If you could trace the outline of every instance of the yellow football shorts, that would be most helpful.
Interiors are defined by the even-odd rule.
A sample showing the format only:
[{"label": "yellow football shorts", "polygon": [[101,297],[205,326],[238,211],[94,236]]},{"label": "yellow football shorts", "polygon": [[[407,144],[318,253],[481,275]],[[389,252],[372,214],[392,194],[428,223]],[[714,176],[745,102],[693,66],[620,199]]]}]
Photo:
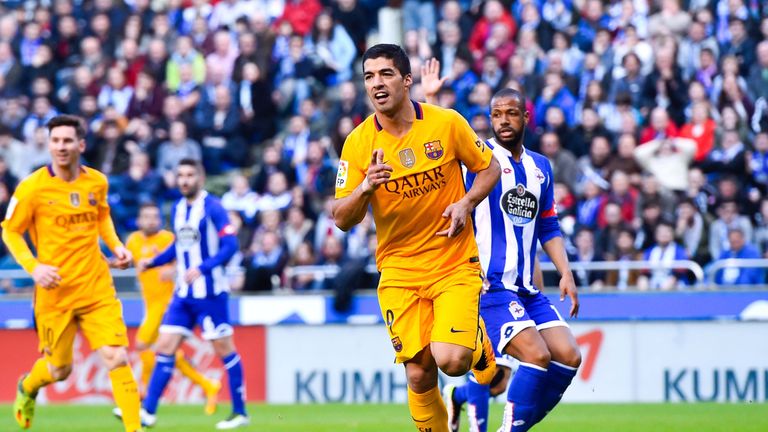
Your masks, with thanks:
[{"label": "yellow football shorts", "polygon": [[144,317],[137,331],[136,338],[139,341],[147,345],[152,345],[157,340],[161,323],[170,301],[170,297],[166,298],[144,299]]},{"label": "yellow football shorts", "polygon": [[475,350],[477,336],[479,315],[479,298],[482,287],[481,271],[478,263],[466,263],[443,274],[430,276],[414,271],[384,270],[377,290],[381,312],[388,330],[390,339],[396,354],[396,363],[402,363],[412,358],[431,342],[444,342],[463,346]]},{"label": "yellow football shorts", "polygon": [[128,342],[126,326],[123,320],[122,303],[115,297],[109,297],[84,307],[64,310],[56,310],[52,309],[35,311],[35,318],[39,341],[39,350],[45,354],[47,360],[56,367],[71,365],[73,360],[73,348],[75,336],[78,326],[88,341],[92,350],[96,350],[104,346],[127,346]]}]

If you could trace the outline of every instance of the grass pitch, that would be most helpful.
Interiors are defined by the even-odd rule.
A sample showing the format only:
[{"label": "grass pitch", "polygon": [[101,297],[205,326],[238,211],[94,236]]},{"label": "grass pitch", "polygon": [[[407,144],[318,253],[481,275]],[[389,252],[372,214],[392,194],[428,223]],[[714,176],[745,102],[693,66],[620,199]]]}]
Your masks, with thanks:
[{"label": "grass pitch", "polygon": [[[565,404],[560,406],[534,430],[538,432],[601,431],[641,432],[701,432],[728,431],[749,432],[768,431],[768,404]],[[346,431],[367,432],[414,431],[406,405],[248,405],[253,425],[238,430],[272,432],[335,432]],[[123,428],[111,414],[111,406],[49,405],[38,407],[32,431],[51,432],[120,432]],[[220,407],[219,413],[211,417],[205,416],[199,406],[161,406],[156,427],[151,430],[159,432],[185,432],[212,431],[216,422],[226,415],[227,407]],[[10,404],[0,405],[0,432],[19,431],[12,417]],[[500,424],[502,405],[492,403],[488,431],[495,432]],[[463,418],[462,431],[466,431],[467,423]]]}]

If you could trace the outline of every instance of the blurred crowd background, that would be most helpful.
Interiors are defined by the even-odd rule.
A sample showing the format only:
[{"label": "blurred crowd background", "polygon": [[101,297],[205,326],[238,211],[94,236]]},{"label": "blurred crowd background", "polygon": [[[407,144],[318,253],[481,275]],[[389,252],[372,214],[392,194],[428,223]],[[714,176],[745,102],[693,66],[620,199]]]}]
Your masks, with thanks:
[{"label": "blurred crowd background", "polygon": [[[504,87],[518,88],[527,94],[530,117],[524,145],[546,155],[554,165],[556,205],[572,261],[646,260],[657,263],[691,259],[704,267],[719,259],[768,257],[768,2],[757,0],[303,0],[5,0],[0,5],[0,199],[2,215],[17,181],[48,161],[45,122],[57,113],[80,114],[89,124],[85,163],[109,175],[111,213],[123,238],[135,228],[139,205],[150,200],[165,207],[176,198],[173,174],[176,163],[187,156],[201,159],[208,173],[208,188],[221,197],[239,231],[241,251],[230,265],[243,270],[234,287],[243,291],[346,289],[375,286],[375,275],[368,272],[377,243],[370,217],[347,234],[336,228],[329,214],[338,157],[346,135],[372,111],[362,87],[360,57],[367,46],[378,41],[401,43],[411,58],[415,81],[412,98],[423,100],[418,71],[425,60],[436,56],[448,81],[439,94],[440,105],[458,110],[484,140],[492,136],[487,109],[493,92]],[[694,282],[686,271],[656,269],[652,271],[576,271],[578,284],[591,289],[681,289]],[[766,282],[761,269],[728,269],[717,274],[718,284],[754,285]],[[316,264],[341,266],[341,277],[322,279],[313,274],[285,274],[285,267]],[[0,268],[14,268],[13,258],[1,250]],[[4,291],[19,290],[17,285],[5,284]]]}]

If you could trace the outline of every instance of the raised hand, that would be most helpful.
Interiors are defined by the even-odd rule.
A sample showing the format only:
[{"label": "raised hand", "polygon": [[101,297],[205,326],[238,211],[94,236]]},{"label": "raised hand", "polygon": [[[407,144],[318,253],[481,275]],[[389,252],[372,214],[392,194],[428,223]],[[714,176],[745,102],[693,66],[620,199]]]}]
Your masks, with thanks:
[{"label": "raised hand", "polygon": [[367,174],[361,186],[363,193],[369,194],[374,192],[380,185],[386,183],[389,179],[393,171],[392,167],[384,162],[384,153],[382,149],[375,149],[372,154],[371,162],[368,168]]},{"label": "raised hand", "polygon": [[437,95],[447,79],[447,77],[440,78],[440,63],[436,58],[432,58],[423,63],[421,69],[421,81],[422,89],[424,93],[426,101],[433,104],[437,103]]}]

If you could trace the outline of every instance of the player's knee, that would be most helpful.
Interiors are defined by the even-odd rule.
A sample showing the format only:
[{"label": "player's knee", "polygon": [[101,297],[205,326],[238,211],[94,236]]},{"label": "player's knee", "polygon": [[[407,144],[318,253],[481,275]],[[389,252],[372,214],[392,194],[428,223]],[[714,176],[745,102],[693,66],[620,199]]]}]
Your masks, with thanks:
[{"label": "player's knee", "polygon": [[51,366],[50,370],[52,378],[56,381],[62,381],[68,378],[72,371],[72,365],[61,366],[57,367]]},{"label": "player's knee", "polygon": [[493,397],[497,396],[503,393],[507,390],[507,386],[511,373],[509,368],[501,366],[497,368],[496,373],[491,382],[490,387],[490,395]]},{"label": "player's knee", "polygon": [[561,363],[574,368],[578,368],[582,362],[582,358],[580,350],[574,347],[565,352],[562,359],[556,359]]},{"label": "player's knee", "polygon": [[544,346],[536,346],[534,345],[525,353],[524,357],[520,359],[523,362],[532,364],[546,369],[549,365],[551,360],[551,355],[548,349]]},{"label": "player's knee", "polygon": [[124,366],[128,364],[128,360],[127,351],[124,347],[114,347],[111,346],[107,347],[101,347],[100,352],[101,356],[108,369],[111,370]]},{"label": "player's knee", "polygon": [[436,360],[439,369],[449,376],[461,376],[467,373],[471,366],[471,351],[469,355],[462,355],[462,353],[453,353]]}]

